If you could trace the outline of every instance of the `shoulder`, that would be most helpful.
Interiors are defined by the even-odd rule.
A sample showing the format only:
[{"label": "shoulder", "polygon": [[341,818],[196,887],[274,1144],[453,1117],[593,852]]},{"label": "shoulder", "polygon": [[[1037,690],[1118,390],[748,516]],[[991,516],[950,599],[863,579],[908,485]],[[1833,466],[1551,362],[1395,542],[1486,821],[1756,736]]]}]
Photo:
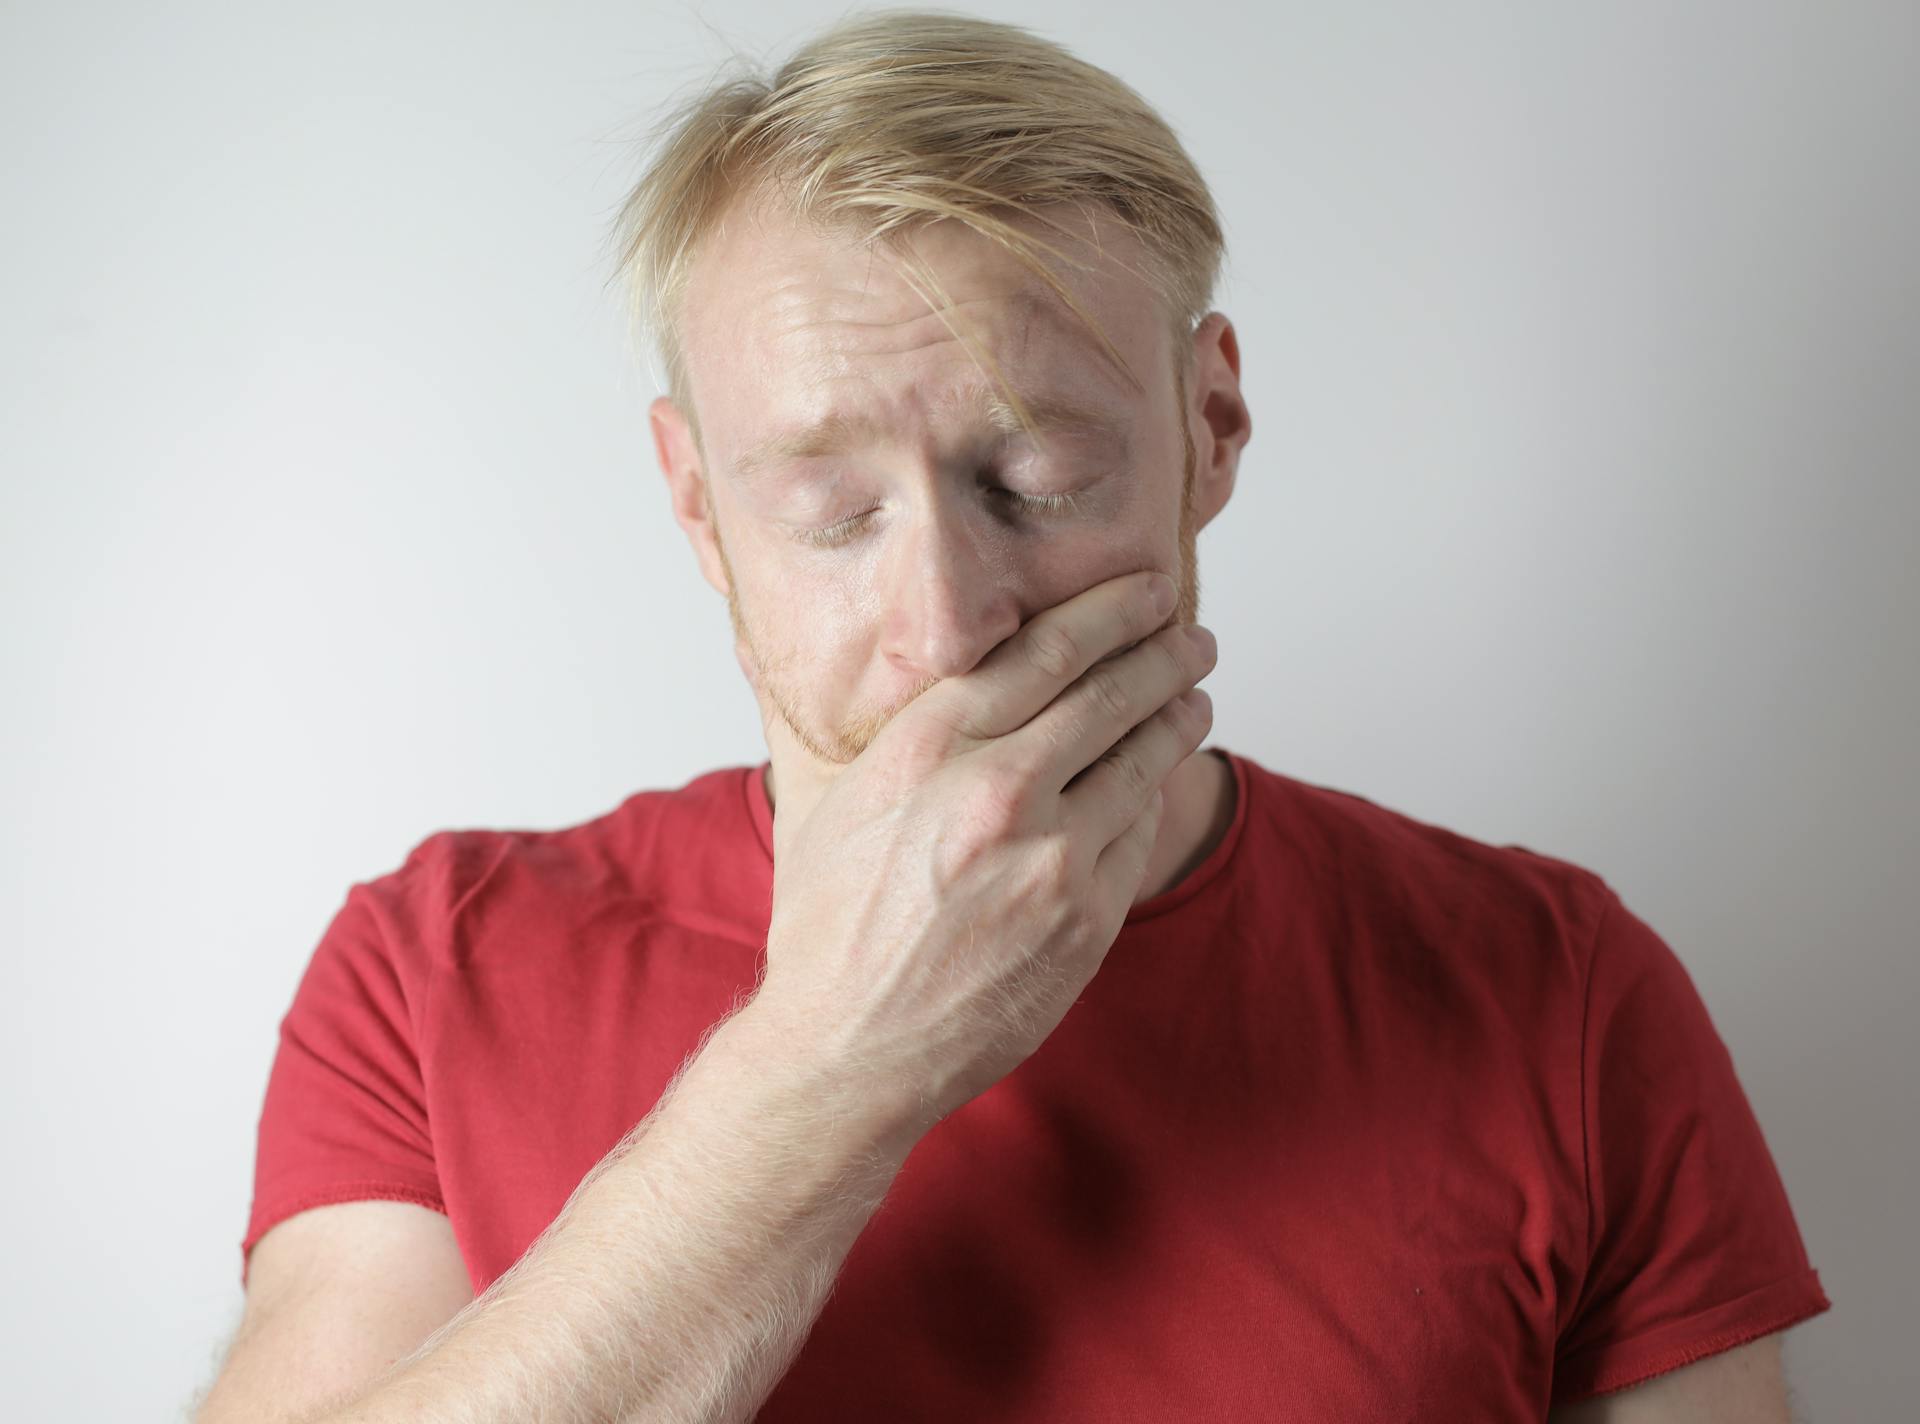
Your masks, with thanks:
[{"label": "shoulder", "polygon": [[1518,842],[1476,836],[1356,792],[1295,777],[1249,763],[1250,796],[1268,857],[1279,859],[1312,910],[1405,942],[1445,948],[1460,967],[1497,962],[1504,970],[1515,956],[1548,957],[1560,977],[1583,980],[1601,927],[1618,895],[1601,874],[1577,861]]},{"label": "shoulder", "polygon": [[725,862],[753,832],[743,788],[750,767],[732,766],[699,774],[678,786],[635,791],[601,814],[556,827],[476,826],[441,828],[417,838],[398,865],[351,886],[348,906],[374,926],[398,958],[417,959],[419,969],[437,968],[457,959],[476,922],[547,933],[573,913],[595,913],[616,902],[680,903],[703,892],[696,873],[714,860]]}]

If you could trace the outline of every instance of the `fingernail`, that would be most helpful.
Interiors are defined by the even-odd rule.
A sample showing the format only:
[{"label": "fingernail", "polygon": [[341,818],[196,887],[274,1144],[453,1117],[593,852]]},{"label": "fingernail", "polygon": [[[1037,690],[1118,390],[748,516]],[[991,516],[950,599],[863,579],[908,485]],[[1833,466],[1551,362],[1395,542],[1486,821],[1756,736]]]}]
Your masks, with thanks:
[{"label": "fingernail", "polygon": [[1155,574],[1152,597],[1154,607],[1157,613],[1164,614],[1172,610],[1176,599],[1177,591],[1172,578],[1164,574]]}]

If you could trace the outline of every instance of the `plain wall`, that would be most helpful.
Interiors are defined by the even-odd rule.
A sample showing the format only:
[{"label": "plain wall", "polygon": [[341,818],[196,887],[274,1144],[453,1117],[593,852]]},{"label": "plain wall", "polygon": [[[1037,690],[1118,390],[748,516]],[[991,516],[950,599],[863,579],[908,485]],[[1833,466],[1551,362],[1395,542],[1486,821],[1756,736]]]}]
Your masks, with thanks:
[{"label": "plain wall", "polygon": [[[564,825],[765,750],[724,616],[671,518],[644,417],[653,388],[607,281],[606,225],[638,166],[630,135],[737,44],[774,55],[841,10],[810,4],[9,5],[0,17],[0,311],[1,902],[5,907],[0,1201],[13,1228],[0,1329],[11,1418],[177,1418],[209,1378],[241,1310],[240,1259],[259,1110],[281,1013],[347,884],[386,871],[436,828]],[[1255,427],[1232,503],[1200,538],[1204,620],[1219,633],[1214,743],[1485,840],[1529,845],[1603,873],[1683,957],[1733,1054],[1836,1310],[1788,1333],[1788,1375],[1808,1420],[1894,1418],[1916,1397],[1916,921],[1920,700],[1919,10],[1910,3],[1272,4],[1202,8],[1055,1],[980,11],[1031,25],[1131,82],[1172,121],[1218,193],[1231,249],[1218,306],[1235,320]]]}]

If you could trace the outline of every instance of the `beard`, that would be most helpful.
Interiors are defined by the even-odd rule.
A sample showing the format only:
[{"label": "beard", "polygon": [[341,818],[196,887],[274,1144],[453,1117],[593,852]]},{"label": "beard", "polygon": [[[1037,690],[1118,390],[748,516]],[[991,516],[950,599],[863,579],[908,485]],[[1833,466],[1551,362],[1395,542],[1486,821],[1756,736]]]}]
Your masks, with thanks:
[{"label": "beard", "polygon": [[[739,583],[730,565],[711,497],[706,503],[719,557],[726,575],[728,613],[733,632],[753,660],[771,708],[798,743],[819,762],[842,766],[854,760],[895,716],[940,679],[927,678],[888,708],[852,714],[835,726],[815,727],[805,713],[797,692],[801,684],[793,657],[768,657],[748,624],[738,596]],[[1183,469],[1178,528],[1178,565],[1174,573],[1178,599],[1168,622],[1181,625],[1197,621],[1199,590],[1196,550],[1197,530],[1194,490],[1197,455],[1186,413],[1186,386],[1183,373],[1176,365],[1174,381],[1183,452]]]}]

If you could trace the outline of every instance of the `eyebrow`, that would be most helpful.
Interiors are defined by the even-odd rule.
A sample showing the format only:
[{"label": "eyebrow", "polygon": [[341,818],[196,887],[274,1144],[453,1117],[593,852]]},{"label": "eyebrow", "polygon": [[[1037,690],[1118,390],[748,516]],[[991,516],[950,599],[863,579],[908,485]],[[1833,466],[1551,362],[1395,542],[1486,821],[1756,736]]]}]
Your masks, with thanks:
[{"label": "eyebrow", "polygon": [[[866,414],[828,413],[801,428],[777,434],[749,448],[732,462],[732,471],[738,478],[749,478],[783,462],[839,454],[886,434],[887,426]],[[1108,411],[1063,397],[1043,394],[1021,396],[1034,428],[1041,432],[1059,431],[1095,434],[1113,441],[1123,453],[1130,448],[1125,425]],[[968,404],[983,416],[988,426],[1003,435],[1016,436],[1026,433],[1012,404],[995,391],[978,389]]]}]

